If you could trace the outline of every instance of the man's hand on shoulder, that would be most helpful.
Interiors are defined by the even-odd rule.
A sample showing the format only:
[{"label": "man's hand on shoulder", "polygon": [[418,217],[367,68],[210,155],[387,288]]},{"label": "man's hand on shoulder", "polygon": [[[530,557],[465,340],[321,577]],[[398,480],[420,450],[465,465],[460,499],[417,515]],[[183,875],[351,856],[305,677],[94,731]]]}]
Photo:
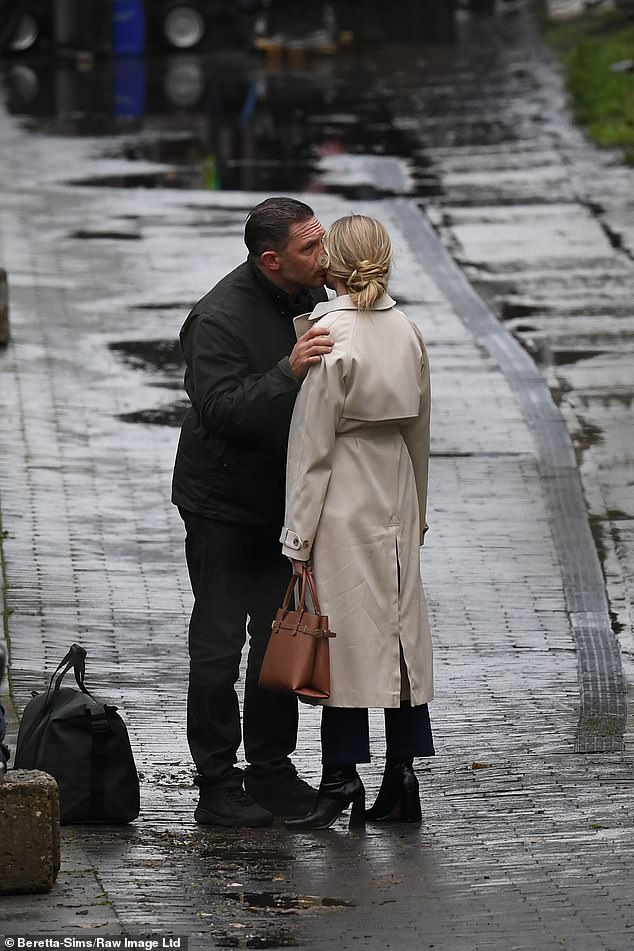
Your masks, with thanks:
[{"label": "man's hand on shoulder", "polygon": [[328,329],[324,327],[314,326],[300,337],[291,352],[289,359],[291,370],[297,380],[303,380],[311,366],[319,362],[321,356],[327,354],[333,349],[334,341],[330,336]]}]

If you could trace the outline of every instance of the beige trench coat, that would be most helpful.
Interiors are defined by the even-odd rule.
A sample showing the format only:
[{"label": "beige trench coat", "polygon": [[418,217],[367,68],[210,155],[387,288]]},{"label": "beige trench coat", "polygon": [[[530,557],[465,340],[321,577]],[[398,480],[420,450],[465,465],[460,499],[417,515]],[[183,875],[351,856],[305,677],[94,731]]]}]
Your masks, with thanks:
[{"label": "beige trench coat", "polygon": [[290,428],[285,526],[281,538],[285,555],[304,561],[312,557],[321,606],[337,636],[331,640],[331,695],[326,706],[397,708],[404,697],[416,706],[433,697],[432,646],[420,571],[419,549],[424,535],[429,447],[430,388],[427,356],[420,333],[385,294],[372,311],[360,312],[346,295],[319,304],[310,315],[295,318],[298,337],[316,321],[328,328],[335,344],[332,352],[310,369],[298,395]]}]

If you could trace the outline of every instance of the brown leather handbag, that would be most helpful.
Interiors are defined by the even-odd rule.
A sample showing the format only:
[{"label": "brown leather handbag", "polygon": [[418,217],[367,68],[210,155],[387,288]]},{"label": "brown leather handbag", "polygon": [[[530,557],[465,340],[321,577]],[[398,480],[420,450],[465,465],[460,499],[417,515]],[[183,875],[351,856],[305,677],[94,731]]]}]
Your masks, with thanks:
[{"label": "brown leather handbag", "polygon": [[[272,625],[272,631],[263,661],[259,678],[259,685],[272,690],[295,693],[300,699],[311,700],[327,699],[330,695],[330,671],[329,638],[337,636],[329,628],[328,617],[321,614],[312,569],[308,566],[302,566],[301,575],[292,575],[282,605],[278,610]],[[296,607],[290,610],[291,597],[299,583],[299,594]],[[305,602],[309,592],[314,610],[310,611]]]}]

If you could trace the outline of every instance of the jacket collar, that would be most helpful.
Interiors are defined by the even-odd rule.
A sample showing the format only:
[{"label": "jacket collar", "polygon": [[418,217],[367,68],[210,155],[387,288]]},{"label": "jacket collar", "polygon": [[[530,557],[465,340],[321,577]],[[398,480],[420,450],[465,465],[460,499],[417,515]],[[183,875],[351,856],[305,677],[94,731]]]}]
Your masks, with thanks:
[{"label": "jacket collar", "polygon": [[285,317],[293,317],[304,312],[306,308],[314,306],[315,298],[311,293],[310,289],[302,289],[292,301],[287,292],[277,286],[266,277],[249,253],[247,260],[247,264],[253,276],[264,291],[277,311]]},{"label": "jacket collar", "polygon": [[[313,322],[332,312],[346,310],[358,311],[357,306],[348,295],[342,295],[317,303],[310,313],[301,314],[294,318],[295,331],[298,338],[309,329]],[[392,309],[397,303],[385,292],[373,306],[372,311]]]}]

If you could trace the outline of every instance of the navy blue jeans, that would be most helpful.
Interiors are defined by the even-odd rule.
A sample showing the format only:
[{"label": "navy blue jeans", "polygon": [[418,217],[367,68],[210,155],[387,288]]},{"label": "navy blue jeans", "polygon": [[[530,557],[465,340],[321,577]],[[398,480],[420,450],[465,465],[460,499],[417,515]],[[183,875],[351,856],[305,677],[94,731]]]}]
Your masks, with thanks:
[{"label": "navy blue jeans", "polygon": [[[222,522],[181,511],[187,532],[185,546],[189,574],[195,601],[189,627],[190,668],[188,698],[188,742],[199,774],[211,783],[222,785],[236,781],[234,769],[243,732],[248,772],[273,780],[296,774],[289,757],[297,744],[298,706],[295,696],[275,693],[258,687],[257,680],[276,611],[282,601],[291,573],[290,562],[282,555],[279,540],[242,525]],[[242,731],[238,698],[235,687],[247,631],[250,637],[246,671]]]},{"label": "navy blue jeans", "polygon": [[[341,708],[324,706],[322,710],[321,731],[323,765],[347,765],[370,762],[370,748],[368,710],[364,708]],[[433,756],[435,752],[427,703],[413,708],[408,702],[402,702],[400,708],[388,708],[384,710],[386,750],[386,761],[394,763],[418,756]]]}]

